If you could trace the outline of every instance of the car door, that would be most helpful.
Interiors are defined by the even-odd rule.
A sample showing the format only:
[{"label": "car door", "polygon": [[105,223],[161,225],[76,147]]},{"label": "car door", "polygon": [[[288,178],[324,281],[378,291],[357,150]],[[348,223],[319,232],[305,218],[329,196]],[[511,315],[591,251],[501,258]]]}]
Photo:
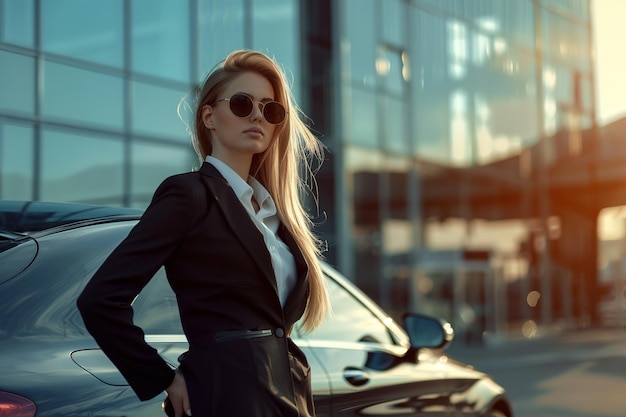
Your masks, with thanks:
[{"label": "car door", "polygon": [[332,316],[310,334],[305,334],[296,325],[297,342],[309,357],[318,416],[388,416],[392,415],[413,416],[449,416],[451,412],[445,361],[441,356],[424,351],[419,354],[409,354],[413,359],[406,358],[408,350],[406,335],[398,332],[397,325],[351,284],[328,277],[327,282],[333,310]]}]

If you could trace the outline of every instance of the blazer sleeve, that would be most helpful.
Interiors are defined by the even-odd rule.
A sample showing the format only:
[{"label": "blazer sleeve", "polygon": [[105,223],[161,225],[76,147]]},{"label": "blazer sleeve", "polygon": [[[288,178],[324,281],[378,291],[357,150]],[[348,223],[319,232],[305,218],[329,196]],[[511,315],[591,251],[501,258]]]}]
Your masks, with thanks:
[{"label": "blazer sleeve", "polygon": [[175,372],[153,348],[145,342],[143,330],[133,324],[133,312],[131,304],[135,297],[179,246],[193,222],[197,205],[193,203],[193,182],[185,181],[183,176],[174,176],[165,180],[156,191],[152,201],[139,222],[105,261],[86,286],[76,302],[87,329],[107,356],[118,369],[141,400],[147,400],[163,392],[172,382]]}]

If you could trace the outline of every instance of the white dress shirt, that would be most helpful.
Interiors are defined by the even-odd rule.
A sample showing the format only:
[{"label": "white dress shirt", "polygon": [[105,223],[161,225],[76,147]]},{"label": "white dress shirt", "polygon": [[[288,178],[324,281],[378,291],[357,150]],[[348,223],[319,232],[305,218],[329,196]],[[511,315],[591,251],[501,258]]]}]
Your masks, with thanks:
[{"label": "white dress shirt", "polygon": [[[222,161],[208,154],[206,161],[215,167],[231,186],[240,201],[263,236],[267,248],[270,254],[276,280],[280,302],[283,306],[296,281],[296,271],[295,260],[288,247],[278,236],[277,232],[280,222],[276,212],[275,204],[271,196],[264,186],[252,176],[248,176],[248,182],[244,181],[235,171]],[[259,206],[259,211],[255,212],[252,202],[253,196]]]}]

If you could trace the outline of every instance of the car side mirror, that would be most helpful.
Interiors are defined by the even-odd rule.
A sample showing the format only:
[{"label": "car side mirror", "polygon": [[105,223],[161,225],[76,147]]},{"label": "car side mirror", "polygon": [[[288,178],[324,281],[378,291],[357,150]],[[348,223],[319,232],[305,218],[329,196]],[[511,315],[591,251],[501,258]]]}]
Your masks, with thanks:
[{"label": "car side mirror", "polygon": [[429,348],[444,348],[454,339],[454,331],[450,323],[440,319],[423,315],[412,313],[408,313],[403,316],[405,330],[409,336],[412,349]]}]

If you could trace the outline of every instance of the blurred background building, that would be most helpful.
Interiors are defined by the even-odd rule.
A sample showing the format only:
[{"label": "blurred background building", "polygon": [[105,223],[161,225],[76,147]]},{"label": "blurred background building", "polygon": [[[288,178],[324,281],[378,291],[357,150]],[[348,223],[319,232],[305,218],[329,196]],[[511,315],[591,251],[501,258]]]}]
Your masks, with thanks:
[{"label": "blurred background building", "polygon": [[217,62],[233,49],[251,48],[273,55],[291,76],[297,99],[330,152],[318,175],[320,213],[312,212],[328,245],[327,259],[396,316],[408,309],[445,316],[469,336],[518,325],[531,335],[535,323],[581,325],[598,321],[598,304],[602,295],[597,237],[598,215],[602,209],[626,204],[624,159],[626,151],[617,139],[625,124],[623,120],[600,127],[596,118],[591,2],[585,0],[153,0],[0,0],[0,199],[64,201],[146,207],[157,185],[167,176],[199,167],[187,130],[195,89]]}]

